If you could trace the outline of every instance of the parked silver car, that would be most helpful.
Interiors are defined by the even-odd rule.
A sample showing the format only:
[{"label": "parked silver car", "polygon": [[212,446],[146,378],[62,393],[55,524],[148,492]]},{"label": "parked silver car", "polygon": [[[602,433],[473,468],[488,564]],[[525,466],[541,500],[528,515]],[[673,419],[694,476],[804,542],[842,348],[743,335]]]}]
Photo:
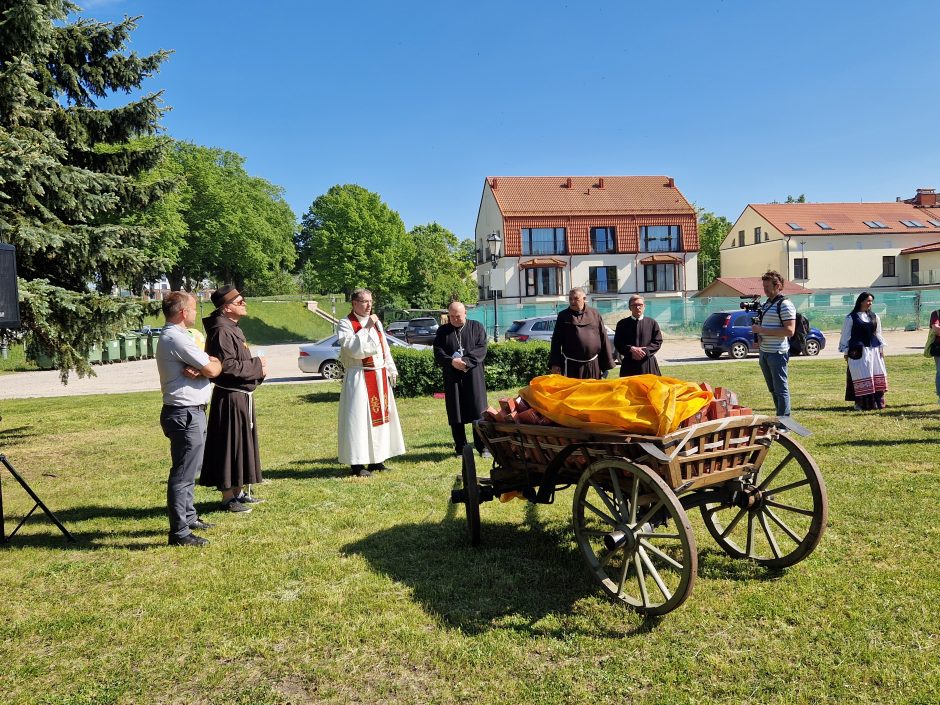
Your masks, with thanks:
[{"label": "parked silver car", "polygon": [[[341,379],[344,375],[344,369],[339,360],[339,347],[338,336],[335,334],[314,343],[304,344],[299,347],[298,366],[301,372],[307,373],[320,374],[327,379]],[[386,335],[386,339],[391,346],[421,350],[431,348],[427,345],[409,344],[391,335]]]},{"label": "parked silver car", "polygon": [[[522,343],[531,340],[542,340],[550,343],[557,316],[553,315],[536,317],[514,321],[507,330],[505,334],[505,340],[517,340]],[[608,338],[612,352],[613,350],[614,331],[606,326]]]}]

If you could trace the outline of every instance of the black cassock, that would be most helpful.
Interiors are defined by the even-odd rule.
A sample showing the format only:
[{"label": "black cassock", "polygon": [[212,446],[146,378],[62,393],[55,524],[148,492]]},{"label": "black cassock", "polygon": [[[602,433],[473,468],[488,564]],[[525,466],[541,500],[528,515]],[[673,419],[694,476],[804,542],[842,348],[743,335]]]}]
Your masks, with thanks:
[{"label": "black cassock", "polygon": [[[618,322],[615,330],[614,347],[622,355],[621,377],[645,374],[661,374],[655,355],[662,345],[662,335],[658,323],[652,318],[644,317],[639,321],[631,315]],[[631,346],[646,348],[647,356],[641,360],[634,360],[629,350]]]},{"label": "black cassock", "polygon": [[606,326],[598,311],[587,306],[580,312],[575,312],[569,307],[558,313],[552,336],[549,361],[550,367],[559,367],[563,375],[573,378],[584,379],[601,379],[602,372],[613,368],[615,364],[609,346]]},{"label": "black cassock", "polygon": [[[467,320],[459,330],[449,323],[439,326],[433,346],[435,361],[443,370],[445,401],[449,424],[467,424],[479,419],[487,406],[486,388],[483,363],[487,352],[487,336],[483,325],[477,321]],[[454,368],[451,363],[455,352],[463,351],[462,357],[469,367],[466,371],[460,371]]]}]

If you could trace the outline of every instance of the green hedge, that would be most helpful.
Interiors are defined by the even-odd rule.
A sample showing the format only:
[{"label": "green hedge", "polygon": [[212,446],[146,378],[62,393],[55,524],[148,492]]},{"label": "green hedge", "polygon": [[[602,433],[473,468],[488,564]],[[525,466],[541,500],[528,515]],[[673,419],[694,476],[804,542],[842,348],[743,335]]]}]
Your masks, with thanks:
[{"label": "green hedge", "polygon": [[[490,344],[485,363],[486,386],[491,390],[511,389],[526,386],[532,378],[548,373],[549,344],[544,342],[508,342]],[[442,370],[435,364],[432,350],[423,351],[395,348],[393,352],[399,375],[398,385],[395,391],[397,397],[409,397],[426,396],[443,390]]]}]

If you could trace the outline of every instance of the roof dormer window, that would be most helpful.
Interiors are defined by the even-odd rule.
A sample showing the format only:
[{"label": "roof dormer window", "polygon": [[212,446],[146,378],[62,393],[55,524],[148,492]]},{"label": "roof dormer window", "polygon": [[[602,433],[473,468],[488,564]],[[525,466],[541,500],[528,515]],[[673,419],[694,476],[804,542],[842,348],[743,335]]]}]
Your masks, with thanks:
[{"label": "roof dormer window", "polygon": [[792,222],[788,222],[787,224],[790,228],[791,230],[798,231],[804,230],[804,228],[798,224]]},{"label": "roof dormer window", "polygon": [[819,226],[820,229],[825,230],[830,230],[834,229],[830,225],[823,221],[816,221],[816,225]]}]

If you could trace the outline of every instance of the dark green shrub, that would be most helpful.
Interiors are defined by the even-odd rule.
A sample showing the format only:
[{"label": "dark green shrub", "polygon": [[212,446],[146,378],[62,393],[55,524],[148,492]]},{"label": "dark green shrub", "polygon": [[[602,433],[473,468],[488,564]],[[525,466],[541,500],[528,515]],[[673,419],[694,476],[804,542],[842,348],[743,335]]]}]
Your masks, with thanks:
[{"label": "dark green shrub", "polygon": [[[489,345],[485,366],[486,387],[491,390],[515,389],[527,385],[532,378],[548,373],[549,344],[544,342],[531,342],[527,343],[508,342]],[[442,370],[435,364],[432,350],[420,351],[395,348],[393,354],[399,373],[398,385],[395,391],[396,396],[403,398],[429,395],[443,391],[443,381]]]}]

